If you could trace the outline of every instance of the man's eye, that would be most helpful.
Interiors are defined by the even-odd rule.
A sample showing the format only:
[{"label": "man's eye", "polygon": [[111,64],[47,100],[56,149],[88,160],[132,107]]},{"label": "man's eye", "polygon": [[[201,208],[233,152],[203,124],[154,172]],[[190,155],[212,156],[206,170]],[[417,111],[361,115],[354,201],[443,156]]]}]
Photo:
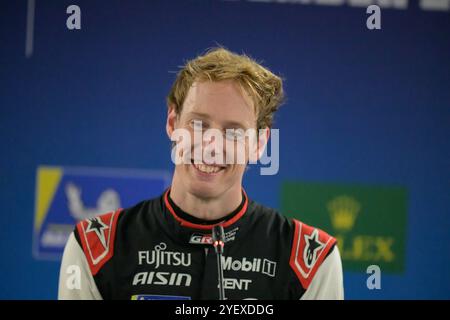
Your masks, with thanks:
[{"label": "man's eye", "polygon": [[231,140],[235,140],[239,141],[243,139],[244,135],[244,134],[241,129],[240,131],[239,129],[237,130],[227,130],[225,134],[226,135],[226,139]]},{"label": "man's eye", "polygon": [[202,121],[200,120],[192,120],[190,123],[190,125],[193,129],[197,131],[201,131],[202,129]]}]

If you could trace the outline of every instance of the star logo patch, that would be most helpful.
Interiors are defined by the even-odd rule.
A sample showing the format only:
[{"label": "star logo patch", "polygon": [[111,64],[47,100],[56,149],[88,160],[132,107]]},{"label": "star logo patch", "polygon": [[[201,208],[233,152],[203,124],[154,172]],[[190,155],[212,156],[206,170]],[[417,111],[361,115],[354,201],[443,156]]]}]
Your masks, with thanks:
[{"label": "star logo patch", "polygon": [[306,244],[303,255],[304,260],[306,267],[310,268],[313,266],[317,259],[319,254],[324,247],[324,243],[320,242],[318,238],[318,231],[316,228],[312,233],[311,235],[305,234],[305,240]]},{"label": "star logo patch", "polygon": [[107,247],[105,232],[105,230],[109,228],[99,217],[95,218],[88,219],[88,225],[87,225],[85,233],[95,232],[104,248],[106,249]]}]

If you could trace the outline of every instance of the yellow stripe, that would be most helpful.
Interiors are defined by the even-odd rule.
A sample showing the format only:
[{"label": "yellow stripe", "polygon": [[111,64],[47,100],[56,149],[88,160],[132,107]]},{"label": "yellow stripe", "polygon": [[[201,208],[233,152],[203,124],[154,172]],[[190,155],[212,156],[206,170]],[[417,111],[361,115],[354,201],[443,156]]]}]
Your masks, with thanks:
[{"label": "yellow stripe", "polygon": [[44,220],[48,212],[49,208],[59,184],[63,173],[62,168],[56,167],[38,167],[37,178],[36,204],[35,213],[35,230],[38,231],[41,227]]}]

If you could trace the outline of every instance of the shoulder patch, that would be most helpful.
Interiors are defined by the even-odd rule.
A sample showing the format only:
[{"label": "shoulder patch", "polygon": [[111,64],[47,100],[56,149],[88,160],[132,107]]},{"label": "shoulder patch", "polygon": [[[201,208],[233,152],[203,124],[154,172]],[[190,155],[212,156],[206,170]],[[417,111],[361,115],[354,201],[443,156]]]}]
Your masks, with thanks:
[{"label": "shoulder patch", "polygon": [[82,246],[85,255],[89,264],[92,275],[96,275],[101,268],[114,254],[114,243],[117,221],[122,209],[118,209],[117,211],[105,214],[79,222],[76,227]]},{"label": "shoulder patch", "polygon": [[294,234],[289,264],[297,276],[303,288],[306,290],[309,286],[315,274],[330,250],[336,244],[336,239],[332,237],[322,230],[309,226],[295,219],[293,219],[295,229]]}]

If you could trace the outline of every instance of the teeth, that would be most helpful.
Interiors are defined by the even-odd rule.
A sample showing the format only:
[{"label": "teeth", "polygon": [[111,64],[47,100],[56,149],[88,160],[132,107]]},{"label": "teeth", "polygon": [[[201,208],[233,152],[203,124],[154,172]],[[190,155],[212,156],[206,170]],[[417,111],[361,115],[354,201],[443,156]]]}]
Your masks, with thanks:
[{"label": "teeth", "polygon": [[201,164],[195,164],[195,167],[202,172],[207,173],[215,173],[219,171],[220,171],[221,168],[216,166],[212,166]]}]

